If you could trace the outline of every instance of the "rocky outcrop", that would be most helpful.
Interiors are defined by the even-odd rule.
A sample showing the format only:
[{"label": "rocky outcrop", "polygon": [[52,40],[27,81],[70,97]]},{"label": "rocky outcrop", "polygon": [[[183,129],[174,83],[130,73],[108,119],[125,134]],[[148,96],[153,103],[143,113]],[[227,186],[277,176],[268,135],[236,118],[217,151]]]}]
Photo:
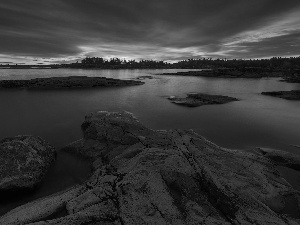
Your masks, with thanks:
[{"label": "rocky outcrop", "polygon": [[285,77],[281,80],[282,82],[293,83],[300,83],[300,76],[299,75],[296,77]]},{"label": "rocky outcrop", "polygon": [[159,74],[157,75],[178,76],[193,76],[208,77],[229,78],[252,78],[273,77],[278,77],[282,76],[282,72],[276,72],[268,71],[264,70],[266,69],[249,67],[249,68],[238,69],[230,68],[229,68],[207,69],[194,71],[178,72],[166,73]]},{"label": "rocky outcrop", "polygon": [[280,91],[266,92],[262,92],[261,94],[270,96],[277,97],[289,100],[300,100],[300,90],[293,90],[289,91]]},{"label": "rocky outcrop", "polygon": [[123,80],[101,77],[97,77],[75,76],[68,77],[61,77],[43,78],[39,78],[28,80],[4,80],[0,81],[0,88],[14,88],[37,89],[58,89],[79,88],[83,88],[106,87],[126,86],[135,85],[139,85],[144,84],[143,82],[134,80]]},{"label": "rocky outcrop", "polygon": [[268,158],[273,161],[274,164],[281,166],[289,167],[289,168],[300,171],[300,156],[292,153],[286,152],[279,150],[267,148],[257,148],[256,151],[260,153],[265,156],[264,157]]},{"label": "rocky outcrop", "polygon": [[149,75],[145,75],[143,76],[139,76],[135,79],[141,80],[150,79],[154,79],[154,77]]},{"label": "rocky outcrop", "polygon": [[25,191],[33,189],[41,182],[45,174],[49,168],[51,164],[55,159],[56,152],[54,148],[48,143],[42,139],[38,137],[28,136],[17,136],[12,138],[7,138],[0,141],[0,193],[5,194],[6,192]]},{"label": "rocky outcrop", "polygon": [[300,83],[300,70],[293,70],[291,71],[287,71],[285,75],[281,81],[291,83]]},{"label": "rocky outcrop", "polygon": [[[0,224],[33,224],[37,225],[80,224],[218,224],[282,224],[291,225],[298,224],[296,220],[282,213],[287,205],[287,198],[291,198],[298,202],[299,194],[280,176],[271,160],[259,154],[221,148],[202,137],[192,131],[175,130],[165,131],[154,131],[143,126],[132,114],[125,112],[117,113],[99,112],[87,116],[82,126],[84,138],[67,146],[65,150],[87,157],[93,161],[94,173],[85,184],[55,195],[47,197],[17,208],[0,218]],[[53,218],[53,214],[62,210],[66,211],[66,215]]]},{"label": "rocky outcrop", "polygon": [[168,97],[168,98],[172,103],[185,106],[192,107],[196,107],[205,105],[220,104],[228,103],[234,101],[238,101],[238,99],[231,97],[219,95],[211,95],[199,93],[189,93],[186,98],[179,97],[173,96]]}]

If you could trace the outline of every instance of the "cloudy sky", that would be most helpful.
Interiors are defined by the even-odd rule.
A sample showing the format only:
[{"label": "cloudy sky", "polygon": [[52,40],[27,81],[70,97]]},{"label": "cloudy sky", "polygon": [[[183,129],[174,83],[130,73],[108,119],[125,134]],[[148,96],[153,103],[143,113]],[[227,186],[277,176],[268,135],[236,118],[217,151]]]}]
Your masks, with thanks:
[{"label": "cloudy sky", "polygon": [[159,0],[0,0],[0,63],[41,63],[68,62],[79,60],[87,56],[109,57],[117,57],[129,59],[145,59],[168,60],[172,61],[190,58],[208,57],[219,58],[260,58],[276,56],[300,56],[300,0]]}]

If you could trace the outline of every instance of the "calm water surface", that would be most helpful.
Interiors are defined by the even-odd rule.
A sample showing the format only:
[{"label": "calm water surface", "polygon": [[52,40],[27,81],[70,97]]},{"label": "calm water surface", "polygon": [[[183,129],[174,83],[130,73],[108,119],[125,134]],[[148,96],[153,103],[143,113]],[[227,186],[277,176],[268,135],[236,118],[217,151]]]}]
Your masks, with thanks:
[{"label": "calm water surface", "polygon": [[[216,143],[224,147],[237,148],[246,148],[258,146],[278,148],[289,151],[296,152],[300,150],[289,145],[300,145],[300,101],[290,101],[273,97],[260,95],[261,91],[268,91],[300,89],[300,84],[294,84],[279,82],[277,78],[265,79],[232,79],[170,76],[158,76],[154,74],[175,70],[92,70],[60,69],[46,70],[0,70],[0,79],[27,79],[42,77],[79,75],[94,76],[102,76],[123,79],[135,78],[144,75],[152,75],[158,79],[145,80],[146,84],[139,86],[111,88],[102,88],[83,90],[25,91],[27,90],[0,90],[0,97],[1,106],[0,115],[0,138],[22,134],[31,134],[43,137],[58,148],[81,137],[80,125],[87,113],[100,110],[115,111],[125,110],[134,113],[145,125],[155,129],[168,129],[173,128],[192,129]],[[240,101],[221,105],[205,106],[194,108],[187,108],[172,104],[163,97],[171,95],[179,95],[183,96],[189,92],[201,92],[211,94],[221,94],[239,98]]]},{"label": "calm water surface", "polygon": [[[116,111],[125,110],[134,113],[144,125],[154,129],[170,129],[175,128],[192,129],[221,146],[230,148],[247,149],[259,146],[280,149],[300,154],[300,149],[291,145],[300,145],[300,101],[292,101],[261,95],[261,91],[270,91],[300,89],[300,84],[293,84],[281,82],[277,78],[265,79],[232,79],[170,76],[159,76],[154,74],[165,72],[188,71],[186,70],[81,70],[77,69],[31,70],[0,70],[0,79],[30,79],[40,77],[67,76],[102,76],[123,79],[129,79],[145,75],[153,75],[154,79],[145,80],[145,84],[140,86],[78,90],[29,91],[23,90],[0,90],[0,97],[1,106],[0,113],[0,138],[22,134],[29,134],[41,136],[58,148],[82,137],[80,126],[86,114],[99,110]],[[165,97],[172,95],[184,96],[188,92],[201,92],[211,94],[220,94],[239,98],[240,101],[221,105],[205,106],[194,108],[187,108],[170,103]],[[53,170],[52,176],[44,182],[50,187],[53,182],[53,177],[61,183],[61,188],[77,182],[64,182],[70,175],[60,172],[55,173],[55,169],[59,171],[67,165],[75,171],[83,171],[86,167],[81,161],[73,159],[69,162],[67,157],[59,155],[61,161]],[[74,180],[83,178],[85,175],[81,173],[80,177],[75,177]]]}]

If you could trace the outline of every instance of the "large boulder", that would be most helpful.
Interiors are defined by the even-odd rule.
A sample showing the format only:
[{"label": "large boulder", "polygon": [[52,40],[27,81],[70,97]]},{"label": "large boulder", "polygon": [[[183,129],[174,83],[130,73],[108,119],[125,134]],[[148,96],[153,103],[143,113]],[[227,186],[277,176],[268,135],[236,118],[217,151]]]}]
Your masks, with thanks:
[{"label": "large boulder", "polygon": [[17,136],[10,138],[6,138],[0,141],[0,192],[23,191],[34,189],[43,179],[45,174],[49,168],[51,164],[55,159],[56,152],[54,148],[49,143],[42,139],[38,137],[28,136]]},{"label": "large boulder", "polygon": [[[143,126],[132,114],[124,112],[119,113],[99,112],[88,116],[82,126],[84,138],[67,146],[65,150],[72,152],[91,159],[94,165],[93,175],[81,186],[47,197],[17,208],[0,218],[0,224],[33,224],[37,225],[80,224],[220,224],[282,224],[289,225],[298,224],[297,220],[285,214],[285,209],[289,207],[298,207],[299,195],[296,190],[280,176],[271,160],[259,154],[221,148],[202,137],[192,131],[173,130],[167,131],[154,131]],[[65,215],[55,216],[61,211],[65,211]],[[296,205],[289,205],[291,198]]]}]

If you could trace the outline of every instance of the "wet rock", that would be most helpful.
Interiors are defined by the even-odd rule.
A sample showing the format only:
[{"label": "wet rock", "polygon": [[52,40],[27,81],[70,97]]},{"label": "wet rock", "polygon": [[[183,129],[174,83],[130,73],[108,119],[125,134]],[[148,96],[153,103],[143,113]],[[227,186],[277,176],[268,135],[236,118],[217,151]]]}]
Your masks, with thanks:
[{"label": "wet rock", "polygon": [[45,174],[49,168],[51,164],[55,159],[56,154],[55,149],[44,140],[38,137],[28,136],[17,136],[10,138],[6,138],[0,141],[0,193],[19,191],[25,191],[33,189],[41,182]]},{"label": "wet rock", "polygon": [[300,100],[300,90],[293,90],[289,91],[280,91],[266,92],[262,92],[261,94],[270,96],[277,97],[289,100]]},{"label": "wet rock", "polygon": [[39,199],[21,206],[14,209],[5,215],[0,218],[0,224],[14,225],[25,224],[29,224],[41,220],[50,216],[61,210],[66,207],[67,202],[81,194],[86,190],[86,186],[76,186],[72,188],[49,196],[44,198]]},{"label": "wet rock", "polygon": [[14,88],[37,89],[60,89],[79,88],[83,88],[106,87],[126,86],[135,85],[140,85],[145,83],[140,81],[130,80],[123,80],[101,77],[97,77],[75,76],[71,76],[67,77],[59,77],[43,78],[39,78],[28,80],[4,80],[0,81],[0,88]]},{"label": "wet rock", "polygon": [[205,105],[220,104],[228,103],[234,101],[238,101],[238,99],[231,97],[219,95],[211,95],[199,93],[189,93],[186,98],[179,97],[173,96],[168,97],[168,98],[172,103],[189,107],[196,107]]},{"label": "wet rock", "polygon": [[[173,130],[167,131],[157,131],[146,128],[131,114],[126,112],[117,113],[104,112],[99,112],[87,116],[81,128],[84,134],[83,139],[68,146],[66,150],[89,158],[95,162],[100,159],[102,163],[96,163],[95,169],[91,177],[77,190],[69,191],[29,203],[30,207],[24,206],[19,207],[0,218],[0,224],[18,224],[11,218],[18,218],[18,223],[27,224],[31,222],[37,225],[48,224],[226,224],[298,224],[296,220],[286,215],[285,207],[291,197],[298,203],[299,195],[296,190],[280,176],[271,160],[261,154],[256,154],[222,148],[210,142],[192,131]],[[68,215],[48,220],[47,216],[61,207],[65,207]],[[32,209],[42,209],[36,211]]]},{"label": "wet rock", "polygon": [[282,76],[282,72],[277,72],[269,71],[262,68],[247,67],[243,68],[226,68],[206,69],[193,71],[177,72],[159,74],[157,75],[178,76],[185,76],[208,77],[229,78],[246,78],[255,79],[265,77],[278,77]]},{"label": "wet rock", "polygon": [[283,82],[294,83],[300,83],[300,71],[298,70],[293,71],[287,72],[289,73],[285,75],[281,81]]},{"label": "wet rock", "polygon": [[258,152],[259,151],[266,157],[273,161],[276,165],[288,167],[296,170],[300,171],[300,156],[295,154],[279,150],[267,148],[257,148]]}]

